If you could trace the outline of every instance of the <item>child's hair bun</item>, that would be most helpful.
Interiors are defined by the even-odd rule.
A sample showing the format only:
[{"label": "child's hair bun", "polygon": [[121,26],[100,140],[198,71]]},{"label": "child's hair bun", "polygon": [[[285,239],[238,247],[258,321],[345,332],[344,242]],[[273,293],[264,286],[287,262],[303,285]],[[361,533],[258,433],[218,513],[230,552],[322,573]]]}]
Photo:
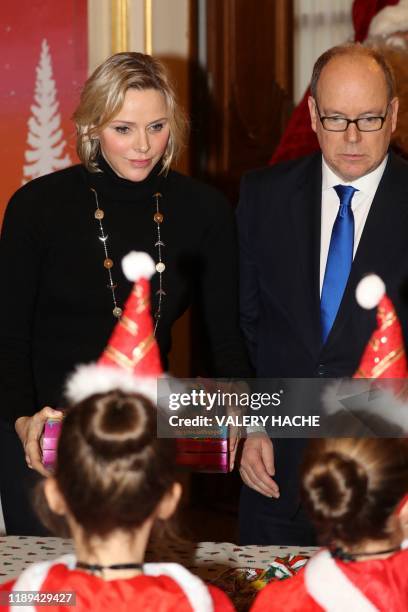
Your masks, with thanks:
[{"label": "child's hair bun", "polygon": [[321,544],[357,545],[364,540],[384,540],[389,538],[391,518],[408,489],[408,445],[405,439],[379,438],[322,438],[309,441],[302,466],[301,491],[303,504],[315,527]]},{"label": "child's hair bun", "polygon": [[339,521],[345,521],[358,514],[364,505],[368,484],[368,476],[362,467],[356,461],[337,452],[330,452],[321,456],[321,462],[315,464],[305,477],[303,485],[310,505],[315,515],[323,520],[332,519]]},{"label": "child's hair bun", "polygon": [[148,446],[151,442],[155,424],[155,410],[147,411],[141,398],[134,397],[130,398],[118,392],[95,396],[91,411],[83,412],[81,420],[85,439],[95,453],[106,460],[129,456],[130,454],[142,452],[144,447]]},{"label": "child's hair bun", "polygon": [[[58,446],[55,476],[59,488],[73,517],[88,536],[95,534],[102,536],[116,529],[131,530],[139,526],[149,517],[153,516],[158,504],[176,480],[176,463],[175,440],[159,438],[157,434],[157,409],[146,396],[135,393],[126,393],[117,389],[89,397],[71,408],[64,421]],[[54,531],[56,523],[53,518],[41,513],[42,521]]]}]

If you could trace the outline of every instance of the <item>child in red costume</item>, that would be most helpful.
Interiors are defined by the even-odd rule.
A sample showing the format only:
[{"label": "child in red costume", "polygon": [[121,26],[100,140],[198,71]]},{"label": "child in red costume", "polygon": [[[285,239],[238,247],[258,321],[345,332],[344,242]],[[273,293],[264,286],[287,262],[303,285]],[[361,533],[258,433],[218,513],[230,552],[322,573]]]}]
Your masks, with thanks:
[{"label": "child in red costume", "polygon": [[[91,395],[70,409],[64,421],[58,447],[56,473],[43,482],[44,503],[41,517],[47,526],[58,533],[57,525],[66,524],[75,544],[75,555],[66,555],[54,561],[32,564],[18,578],[0,586],[0,591],[75,592],[77,604],[73,607],[51,605],[48,610],[102,611],[185,612],[233,612],[233,607],[226,595],[214,587],[208,587],[197,577],[176,563],[143,563],[146,546],[154,523],[168,519],[175,511],[181,492],[181,485],[175,481],[175,452],[174,439],[157,439],[156,430],[157,409],[144,395],[116,390]],[[34,604],[21,609],[43,610]]]},{"label": "child in red costume", "polygon": [[318,439],[311,444],[302,469],[302,495],[306,509],[315,525],[322,541],[327,547],[318,552],[298,575],[283,581],[271,583],[259,593],[252,608],[252,612],[265,612],[272,610],[311,612],[326,610],[333,612],[375,611],[398,612],[408,609],[408,550],[404,550],[404,539],[408,534],[408,442],[403,439],[343,439]]}]

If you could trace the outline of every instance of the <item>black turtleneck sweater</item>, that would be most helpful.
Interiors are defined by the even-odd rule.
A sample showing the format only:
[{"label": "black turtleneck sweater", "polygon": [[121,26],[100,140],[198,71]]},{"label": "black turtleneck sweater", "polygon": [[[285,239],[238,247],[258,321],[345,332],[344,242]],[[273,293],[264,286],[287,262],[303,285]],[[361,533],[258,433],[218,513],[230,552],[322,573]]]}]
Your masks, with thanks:
[{"label": "black turtleneck sweater", "polygon": [[[164,218],[161,228],[166,268],[163,277],[165,293],[157,336],[165,368],[171,343],[171,326],[190,304],[194,284],[199,287],[215,365],[213,374],[220,376],[248,376],[247,364],[238,327],[236,243],[232,210],[218,191],[171,170],[166,178],[159,174],[157,166],[144,181],[135,183],[118,177],[102,159],[103,172],[91,173],[79,165],[37,179],[20,188],[10,201],[5,216],[0,244],[0,255],[3,273],[0,324],[0,418],[12,421],[23,415],[31,415],[45,405],[60,406],[64,380],[75,365],[96,360],[106,344],[115,323],[111,290],[107,289],[108,277],[103,262],[105,257],[95,217],[95,198],[89,187],[94,187],[98,193],[100,206],[105,212],[103,223],[108,239],[109,256],[114,262],[112,273],[117,286],[116,294],[119,305],[123,305],[132,287],[121,271],[121,260],[130,250],[147,251],[157,262],[154,192],[161,191],[160,208]],[[152,298],[154,311],[158,278],[157,273],[152,280]]]}]

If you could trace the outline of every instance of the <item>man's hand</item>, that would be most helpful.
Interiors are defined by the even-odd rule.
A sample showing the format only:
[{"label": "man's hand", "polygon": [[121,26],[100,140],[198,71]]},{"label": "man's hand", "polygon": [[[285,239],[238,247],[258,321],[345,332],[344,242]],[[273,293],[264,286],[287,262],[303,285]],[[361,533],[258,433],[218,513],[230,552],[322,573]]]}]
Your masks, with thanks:
[{"label": "man's hand", "polygon": [[277,498],[279,497],[279,489],[277,484],[272,478],[275,474],[273,445],[266,433],[255,433],[249,435],[244,444],[239,470],[243,481],[247,486],[266,496]]},{"label": "man's hand", "polygon": [[235,461],[240,439],[240,427],[234,426],[229,426],[228,431],[228,435],[229,441],[228,439],[229,449],[229,471],[233,471],[234,467]]},{"label": "man's hand", "polygon": [[28,467],[35,470],[45,477],[51,475],[44,467],[42,463],[42,457],[40,441],[47,419],[52,418],[63,418],[63,412],[56,410],[49,407],[45,407],[31,417],[24,416],[17,419],[15,425],[16,431],[23,445],[25,455],[25,459]]}]

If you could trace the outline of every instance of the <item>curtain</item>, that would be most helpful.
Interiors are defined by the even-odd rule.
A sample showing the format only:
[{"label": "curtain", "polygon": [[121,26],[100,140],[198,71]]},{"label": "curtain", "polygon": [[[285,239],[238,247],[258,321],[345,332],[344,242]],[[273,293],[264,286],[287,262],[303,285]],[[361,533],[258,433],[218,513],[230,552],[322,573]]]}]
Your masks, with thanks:
[{"label": "curtain", "polygon": [[314,63],[321,53],[333,46],[353,39],[353,28],[351,16],[351,11],[353,0],[295,0],[294,4],[295,20],[294,45],[294,98],[296,103],[301,99],[309,83]]}]

